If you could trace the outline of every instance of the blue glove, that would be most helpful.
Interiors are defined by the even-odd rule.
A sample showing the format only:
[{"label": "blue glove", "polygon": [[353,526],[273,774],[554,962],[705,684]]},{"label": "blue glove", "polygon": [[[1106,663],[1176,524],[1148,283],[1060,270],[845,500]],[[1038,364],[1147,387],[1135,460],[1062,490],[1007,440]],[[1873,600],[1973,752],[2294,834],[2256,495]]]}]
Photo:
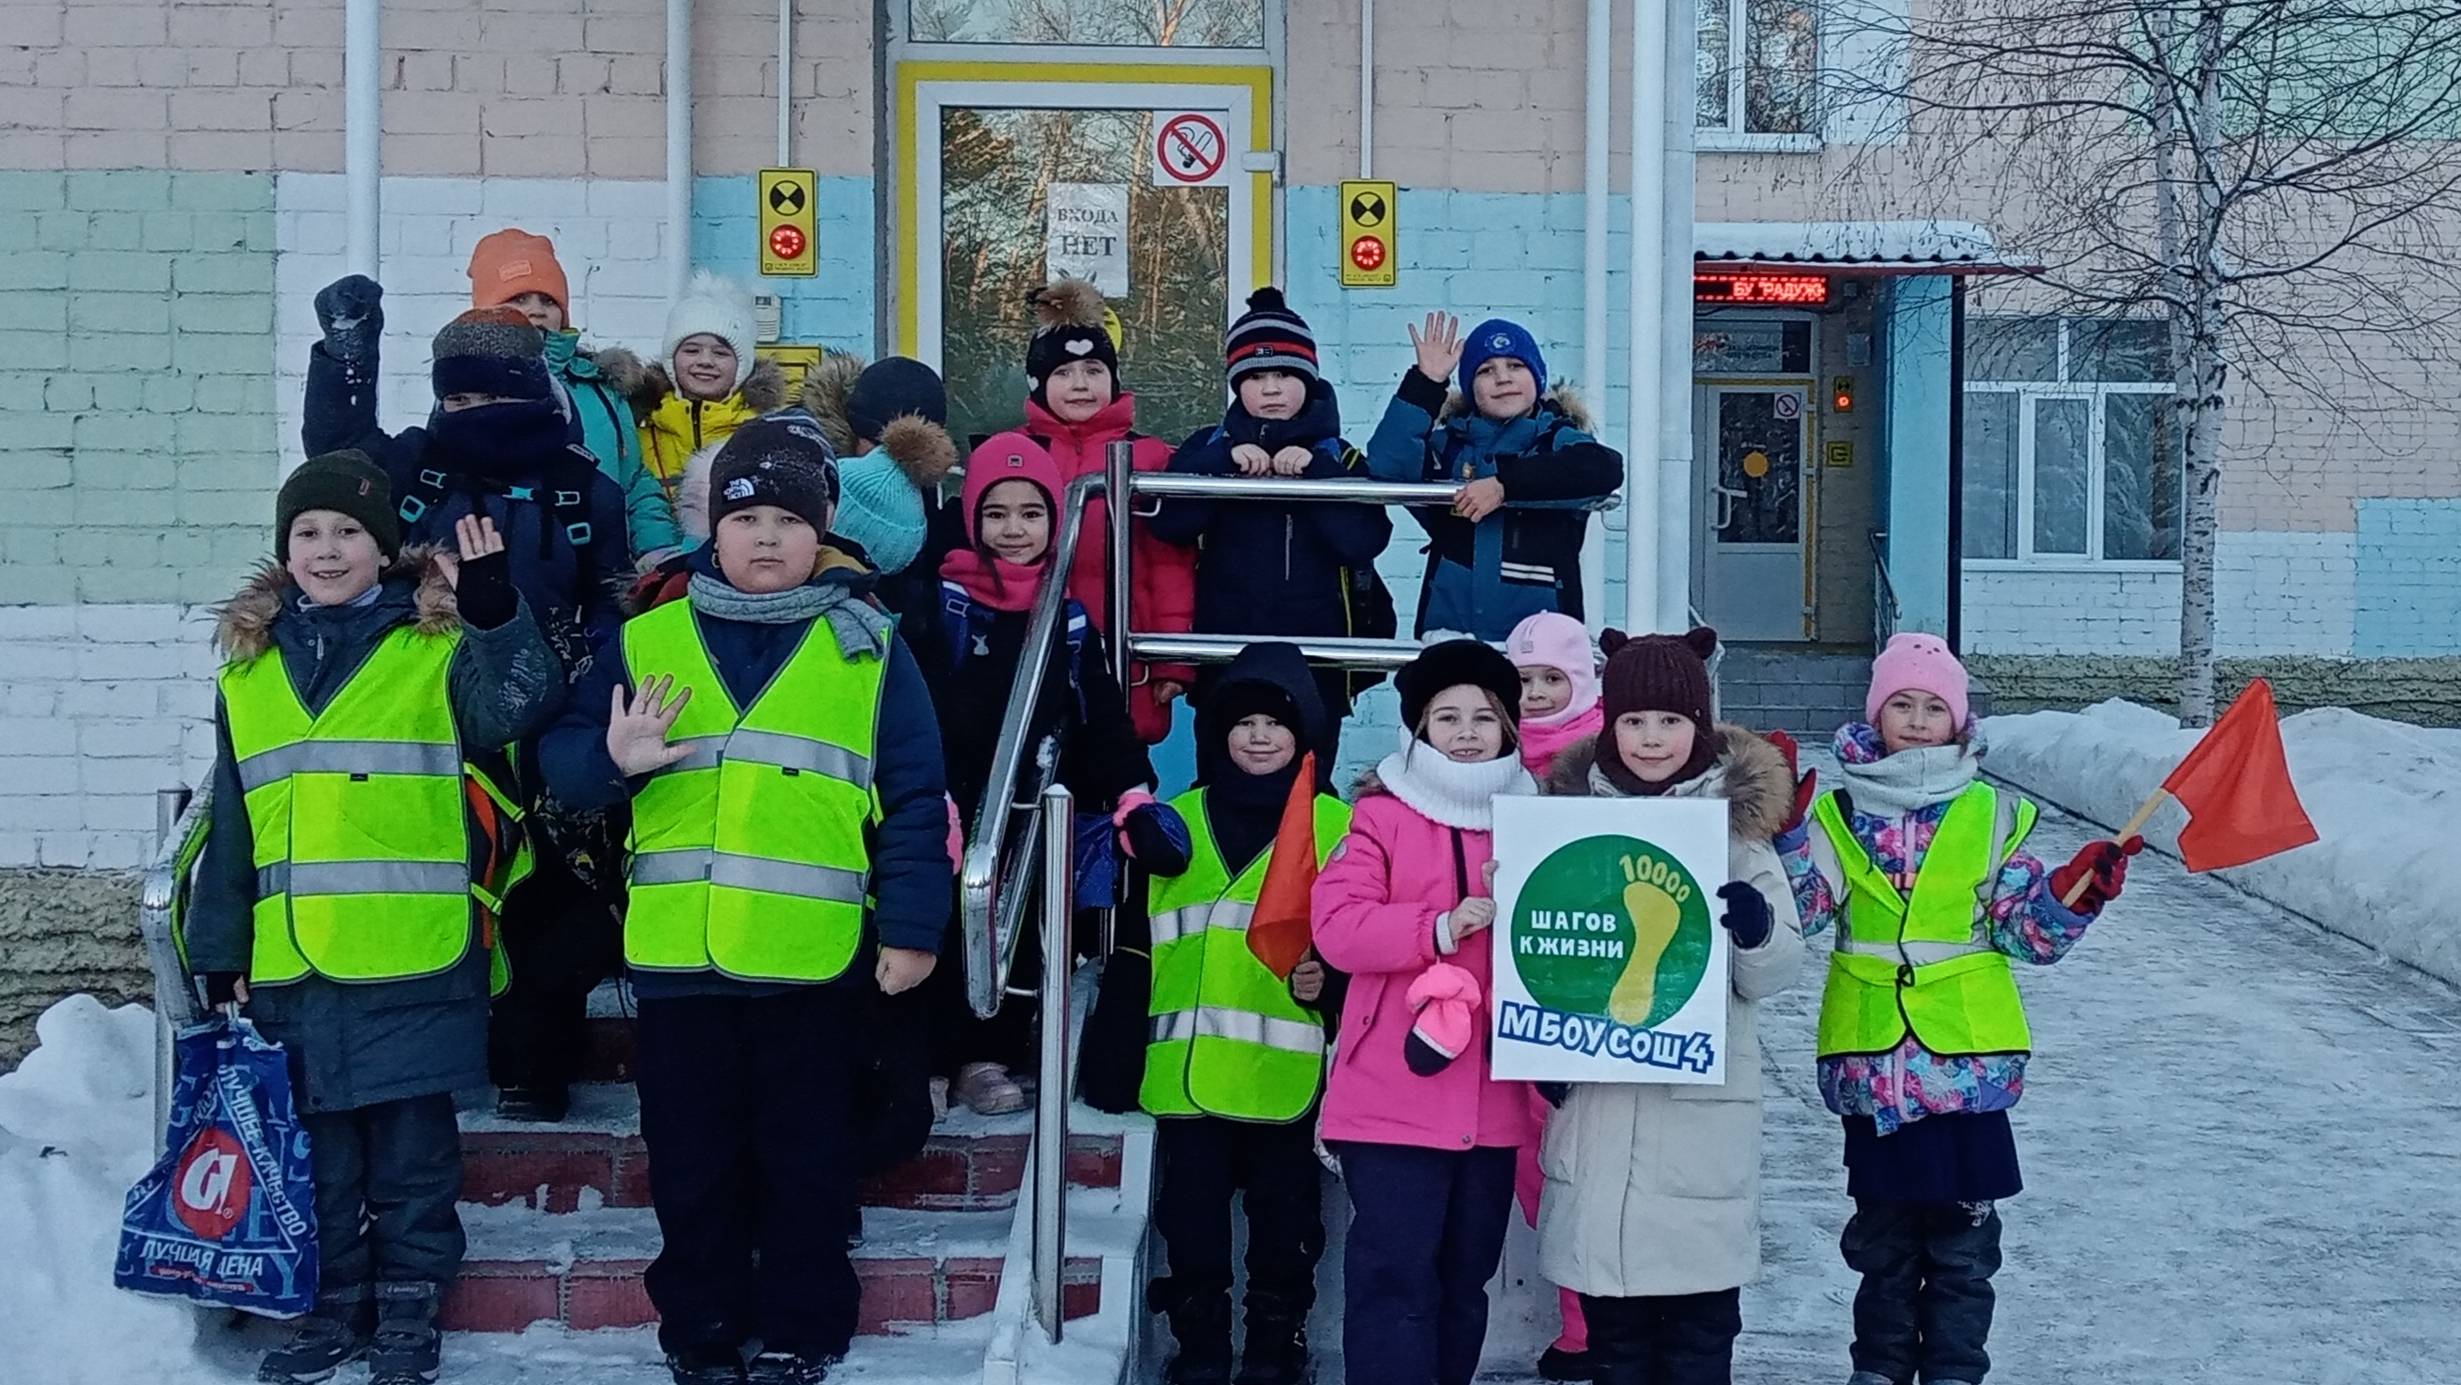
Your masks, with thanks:
[{"label": "blue glove", "polygon": [[1769,938],[1774,925],[1774,917],[1769,904],[1756,888],[1744,882],[1734,881],[1721,886],[1717,893],[1727,906],[1719,921],[1730,933],[1736,947],[1746,951],[1758,948]]}]

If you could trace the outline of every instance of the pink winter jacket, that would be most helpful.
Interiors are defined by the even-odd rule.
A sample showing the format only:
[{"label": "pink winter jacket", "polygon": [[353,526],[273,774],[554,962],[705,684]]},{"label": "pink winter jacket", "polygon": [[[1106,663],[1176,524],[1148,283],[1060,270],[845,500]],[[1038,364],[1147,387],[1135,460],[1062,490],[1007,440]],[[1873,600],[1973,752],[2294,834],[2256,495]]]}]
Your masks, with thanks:
[{"label": "pink winter jacket", "polygon": [[[1452,838],[1458,833],[1465,876],[1476,883],[1492,853],[1491,834],[1439,825],[1386,792],[1364,792],[1354,807],[1351,830],[1321,871],[1312,894],[1314,945],[1327,964],[1352,976],[1338,1034],[1339,1048],[1323,1103],[1320,1133],[1327,1142],[1344,1140],[1460,1150],[1478,1146],[1519,1146],[1536,1138],[1530,1084],[1488,1078],[1487,1007],[1476,1010],[1477,1037],[1470,1050],[1433,1076],[1419,1076],[1407,1066],[1404,1043],[1414,1021],[1404,995],[1419,974],[1439,960],[1434,919],[1460,902]],[[1484,992],[1491,993],[1491,939],[1478,934],[1445,960],[1474,974]]]}]

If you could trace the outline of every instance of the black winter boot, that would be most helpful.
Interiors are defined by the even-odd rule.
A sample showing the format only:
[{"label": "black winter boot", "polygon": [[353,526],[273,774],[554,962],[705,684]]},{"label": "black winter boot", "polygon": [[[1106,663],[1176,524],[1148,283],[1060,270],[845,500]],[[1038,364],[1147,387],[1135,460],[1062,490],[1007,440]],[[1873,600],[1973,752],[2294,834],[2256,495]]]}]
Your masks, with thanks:
[{"label": "black winter boot", "polygon": [[830,1368],[842,1358],[835,1356],[818,1356],[786,1351],[764,1351],[749,1362],[745,1369],[745,1378],[749,1385],[823,1385]]},{"label": "black winter boot", "polygon": [[363,1303],[332,1305],[320,1304],[317,1312],[295,1321],[290,1339],[269,1351],[261,1361],[256,1379],[276,1385],[312,1385],[332,1378],[344,1366],[368,1353],[374,1314],[370,1305]]},{"label": "black winter boot", "polygon": [[1249,1293],[1245,1306],[1245,1335],[1236,1385],[1306,1385],[1312,1378],[1306,1330],[1308,1306],[1279,1294]]},{"label": "black winter boot", "polygon": [[1169,1385],[1228,1385],[1232,1376],[1231,1305],[1227,1288],[1177,1295],[1167,1308],[1177,1348],[1166,1376]]},{"label": "black winter boot", "polygon": [[378,1285],[378,1320],[370,1357],[370,1385],[429,1385],[439,1377],[441,1338],[435,1322],[441,1293],[437,1284],[420,1281],[383,1282]]},{"label": "black winter boot", "polygon": [[668,1353],[665,1360],[674,1385],[741,1385],[745,1380],[745,1369],[740,1349],[733,1347],[691,1347]]}]

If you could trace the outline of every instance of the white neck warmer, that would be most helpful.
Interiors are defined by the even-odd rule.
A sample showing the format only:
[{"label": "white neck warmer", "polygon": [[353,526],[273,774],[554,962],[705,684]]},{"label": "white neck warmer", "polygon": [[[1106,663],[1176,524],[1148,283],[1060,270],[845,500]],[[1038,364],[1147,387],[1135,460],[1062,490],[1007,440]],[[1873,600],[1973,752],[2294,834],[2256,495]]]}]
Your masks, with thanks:
[{"label": "white neck warmer", "polygon": [[1513,752],[1483,763],[1455,761],[1425,743],[1415,740],[1382,759],[1375,772],[1386,790],[1415,811],[1440,825],[1483,832],[1492,830],[1492,801],[1499,794],[1536,794],[1538,785]]}]

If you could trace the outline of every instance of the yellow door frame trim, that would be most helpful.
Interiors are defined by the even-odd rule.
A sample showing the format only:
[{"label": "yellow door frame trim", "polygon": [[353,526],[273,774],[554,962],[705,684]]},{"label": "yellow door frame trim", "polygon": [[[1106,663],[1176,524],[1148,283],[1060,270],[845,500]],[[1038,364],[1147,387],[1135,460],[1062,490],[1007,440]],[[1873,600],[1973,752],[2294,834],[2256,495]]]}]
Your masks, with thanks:
[{"label": "yellow door frame trim", "polygon": [[[919,269],[915,229],[919,224],[918,87],[926,82],[1117,85],[1245,86],[1251,91],[1249,148],[1232,153],[1269,152],[1273,147],[1272,67],[1264,65],[1242,66],[1151,63],[1032,63],[963,61],[913,61],[898,64],[896,76],[895,154],[898,260],[896,283],[896,326],[900,354],[921,356],[919,336]],[[1271,282],[1274,250],[1273,175],[1269,172],[1250,173],[1250,280],[1247,290]],[[1234,307],[1244,301],[1247,292],[1234,283],[1230,297]]]}]

